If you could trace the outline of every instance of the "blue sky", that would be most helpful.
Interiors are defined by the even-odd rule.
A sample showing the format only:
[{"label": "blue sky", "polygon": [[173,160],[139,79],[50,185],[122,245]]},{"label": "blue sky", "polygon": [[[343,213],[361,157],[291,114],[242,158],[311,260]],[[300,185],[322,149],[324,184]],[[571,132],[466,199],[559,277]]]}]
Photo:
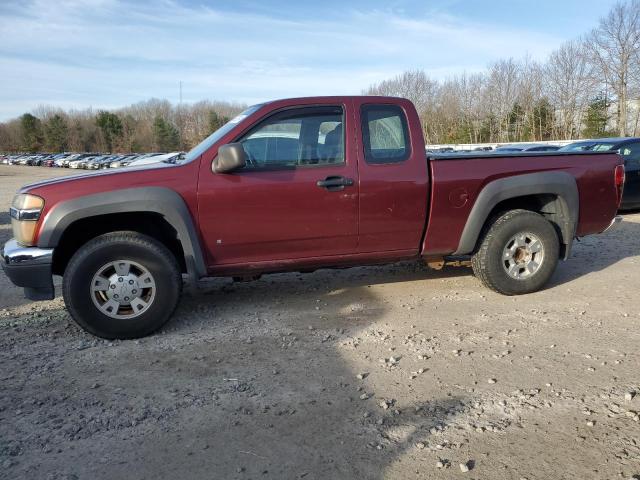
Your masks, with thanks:
[{"label": "blue sky", "polygon": [[466,71],[478,71],[500,58],[529,56],[540,61],[559,44],[589,31],[615,2],[610,0],[469,0],[379,1],[375,0],[267,1],[222,1],[168,0],[143,2],[120,0],[1,0],[0,5],[0,120],[15,117],[44,103],[65,108],[116,108],[153,97],[179,101],[179,82],[183,81],[183,101],[192,102],[204,99],[252,103],[289,96],[337,94],[357,94],[370,85],[406,70],[419,68],[440,79]]}]

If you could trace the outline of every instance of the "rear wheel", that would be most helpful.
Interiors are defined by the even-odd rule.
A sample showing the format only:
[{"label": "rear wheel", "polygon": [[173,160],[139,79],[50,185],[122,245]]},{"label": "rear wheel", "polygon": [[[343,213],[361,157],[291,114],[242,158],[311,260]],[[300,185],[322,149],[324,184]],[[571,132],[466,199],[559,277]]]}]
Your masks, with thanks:
[{"label": "rear wheel", "polygon": [[150,334],[165,324],[177,306],[182,288],[182,277],[175,257],[164,245],[152,238],[135,232],[113,232],[95,238],[79,249],[70,260],[65,272],[63,282],[63,294],[66,306],[73,319],[84,329],[97,336],[110,339],[138,338]]},{"label": "rear wheel", "polygon": [[559,255],[559,240],[553,225],[539,214],[525,210],[512,210],[499,216],[485,234],[477,252],[472,258],[472,265],[474,273],[487,287],[502,294],[511,295],[530,293],[538,290],[546,284],[557,266]]}]

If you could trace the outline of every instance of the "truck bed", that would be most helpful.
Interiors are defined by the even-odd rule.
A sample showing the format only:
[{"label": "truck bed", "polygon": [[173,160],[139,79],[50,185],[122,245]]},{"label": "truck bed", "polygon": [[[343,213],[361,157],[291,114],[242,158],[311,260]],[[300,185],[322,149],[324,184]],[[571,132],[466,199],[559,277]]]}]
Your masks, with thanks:
[{"label": "truck bed", "polygon": [[469,154],[431,154],[427,156],[431,180],[430,184],[431,196],[428,224],[423,247],[423,255],[452,254],[457,252],[466,221],[470,215],[480,193],[487,184],[502,178],[538,173],[560,171],[572,176],[575,180],[579,196],[579,208],[577,226],[575,233],[577,237],[600,232],[608,226],[616,212],[616,192],[614,182],[614,167],[622,162],[618,153],[604,152],[541,152],[529,153],[511,152],[503,154],[474,152]]}]

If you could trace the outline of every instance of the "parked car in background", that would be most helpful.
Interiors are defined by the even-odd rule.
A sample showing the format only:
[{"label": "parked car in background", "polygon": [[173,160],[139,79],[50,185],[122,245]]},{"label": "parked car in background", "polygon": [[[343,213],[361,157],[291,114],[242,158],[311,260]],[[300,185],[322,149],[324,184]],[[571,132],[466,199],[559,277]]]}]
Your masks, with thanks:
[{"label": "parked car in background", "polygon": [[39,162],[39,166],[44,166],[47,161],[55,155],[53,154],[46,154],[42,155]]},{"label": "parked car in background", "polygon": [[75,160],[79,158],[82,154],[74,153],[76,154],[71,154],[67,156],[63,157],[55,162],[57,166],[62,167],[68,167],[70,162]]},{"label": "parked car in background", "polygon": [[498,147],[494,150],[495,153],[499,153],[532,152],[558,151],[560,147],[558,146],[543,144],[514,144],[512,145],[506,145]]},{"label": "parked car in background", "polygon": [[82,162],[84,157],[79,157],[75,159],[68,162],[67,166],[71,169],[75,169],[80,168],[80,162]]},{"label": "parked car in background", "polygon": [[108,165],[110,161],[111,161],[118,156],[114,154],[106,154],[108,155],[103,155],[95,157],[87,162],[84,168],[92,170],[96,170],[104,167],[104,165]]},{"label": "parked car in background", "polygon": [[140,154],[135,157],[132,161],[133,162],[135,162],[149,158],[157,156],[162,155],[162,153],[156,152],[149,152],[151,153]]},{"label": "parked car in background", "polygon": [[635,209],[640,207],[640,138],[636,137],[612,137],[608,138],[595,139],[578,141],[561,148],[558,152],[589,152],[614,151],[620,154],[623,158],[625,170],[625,182],[621,206],[621,210]]},{"label": "parked car in background", "polygon": [[51,158],[47,160],[43,163],[44,166],[51,167],[55,167],[59,166],[55,163],[62,160],[69,156],[69,154],[65,153],[61,153],[55,155]]},{"label": "parked car in background", "polygon": [[88,169],[90,164],[93,162],[98,161],[102,159],[108,155],[100,154],[102,155],[96,155],[84,158],[78,163],[78,168],[84,169]]},{"label": "parked car in background", "polygon": [[45,157],[46,156],[41,154],[37,154],[35,155],[31,155],[26,164],[30,166],[39,166],[43,163],[42,162]]},{"label": "parked car in background", "polygon": [[33,154],[31,155],[25,155],[21,160],[21,164],[23,165],[32,166],[34,161],[35,156]]},{"label": "parked car in background", "polygon": [[109,168],[118,168],[126,166],[138,156],[134,154],[129,154],[127,155],[122,155],[117,158],[114,160],[109,164]]},{"label": "parked car in background", "polygon": [[183,152],[171,152],[173,153],[162,154],[156,153],[144,155],[135,159],[129,163],[129,167],[141,166],[161,162],[169,162],[180,156]]}]

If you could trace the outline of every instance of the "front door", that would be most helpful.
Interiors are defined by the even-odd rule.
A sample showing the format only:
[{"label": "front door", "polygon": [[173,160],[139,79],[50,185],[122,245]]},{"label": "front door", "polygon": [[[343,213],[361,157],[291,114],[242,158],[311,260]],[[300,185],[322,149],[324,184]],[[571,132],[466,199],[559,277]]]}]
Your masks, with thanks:
[{"label": "front door", "polygon": [[201,169],[198,197],[201,232],[207,247],[209,267],[349,254],[356,253],[358,236],[358,200],[357,159],[354,153],[353,135],[344,135],[353,127],[345,105],[291,108],[274,112],[237,140],[242,143],[248,158],[245,169],[226,174],[214,174],[205,166]]},{"label": "front door", "polygon": [[623,207],[636,207],[640,205],[640,142],[623,145],[619,151],[624,160],[625,170],[625,184],[623,194]]}]

